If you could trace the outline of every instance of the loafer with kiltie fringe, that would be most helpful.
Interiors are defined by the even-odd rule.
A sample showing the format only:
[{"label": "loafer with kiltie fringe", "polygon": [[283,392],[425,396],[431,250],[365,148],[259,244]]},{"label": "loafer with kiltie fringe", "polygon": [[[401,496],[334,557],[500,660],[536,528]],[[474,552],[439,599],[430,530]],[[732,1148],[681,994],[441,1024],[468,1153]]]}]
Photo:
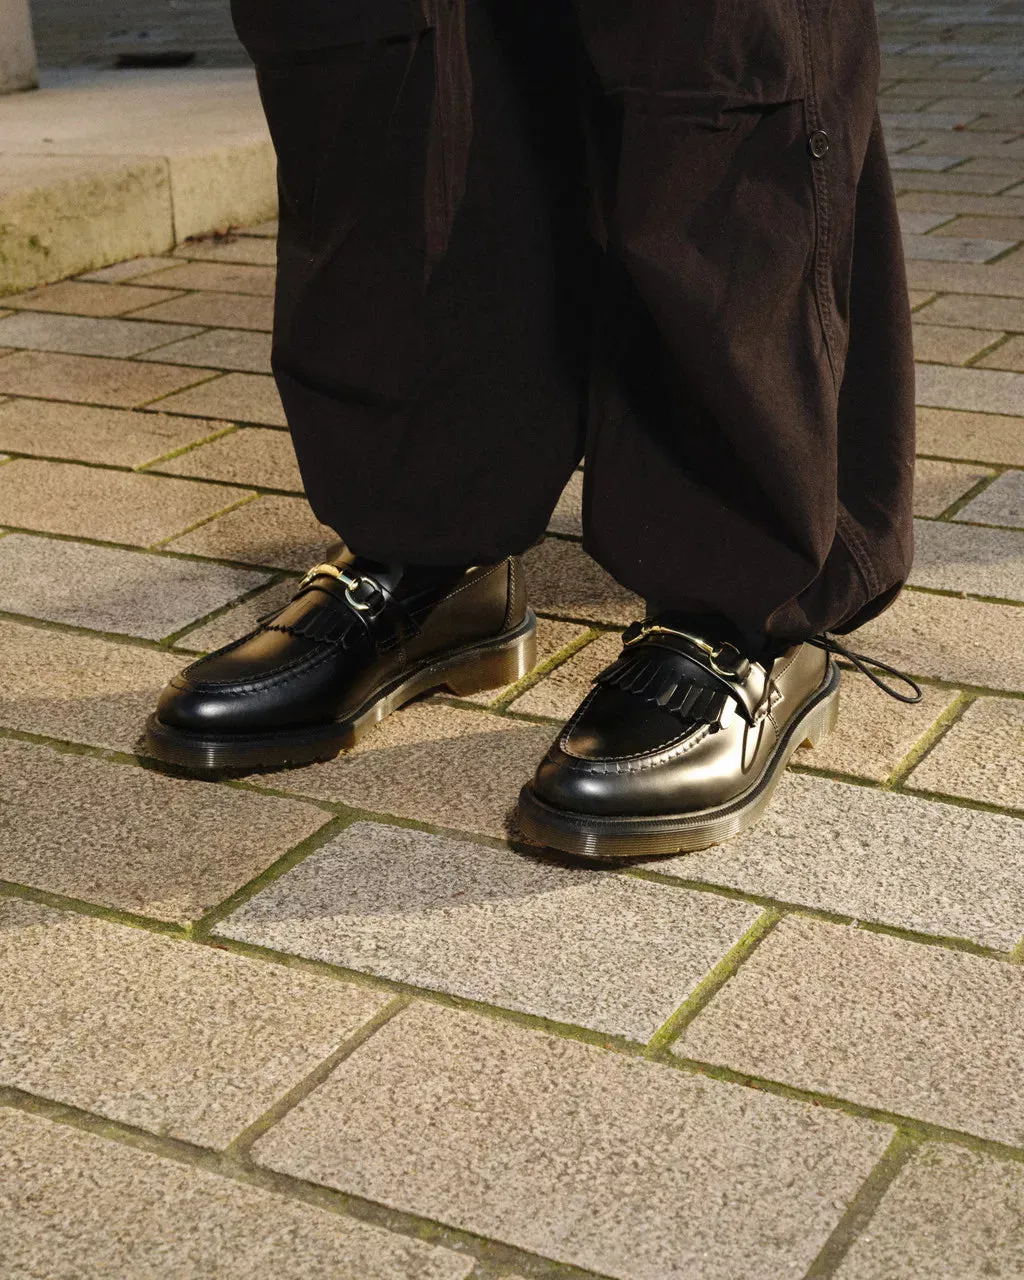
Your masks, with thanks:
[{"label": "loafer with kiltie fringe", "polygon": [[522,565],[515,556],[497,564],[451,569],[415,568],[381,564],[354,556],[347,548],[308,572],[289,604],[261,619],[255,631],[193,663],[167,685],[145,730],[145,753],[162,762],[196,772],[253,771],[305,764],[332,758],[393,711],[422,694],[441,688],[461,697],[516,681],[536,664],[535,616],[526,607]]},{"label": "loafer with kiltie fringe", "polygon": [[[751,661],[734,647],[654,620],[634,624],[625,632],[622,655],[596,678],[596,685],[557,739],[520,797],[516,824],[529,843],[587,858],[632,858],[695,851],[720,843],[749,827],[765,810],[784,768],[799,745],[816,745],[833,729],[838,715],[840,671],[831,654],[835,650],[856,659],[829,637],[795,645],[773,661]],[[921,693],[906,698],[872,676],[882,687],[903,701],[917,701]]]}]

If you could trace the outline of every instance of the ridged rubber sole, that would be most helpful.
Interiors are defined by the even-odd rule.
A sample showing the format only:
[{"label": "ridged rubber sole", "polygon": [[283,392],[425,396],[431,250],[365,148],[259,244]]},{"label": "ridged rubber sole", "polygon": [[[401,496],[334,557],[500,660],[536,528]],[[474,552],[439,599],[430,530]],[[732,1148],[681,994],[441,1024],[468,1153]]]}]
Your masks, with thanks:
[{"label": "ridged rubber sole", "polygon": [[535,796],[530,783],[521,792],[515,823],[529,843],[587,859],[617,859],[644,858],[699,851],[729,840],[751,826],[762,816],[791,757],[801,745],[814,746],[826,739],[838,720],[840,671],[833,663],[822,685],[788,726],[760,778],[740,796],[722,806],[678,815],[609,816],[587,815],[549,806]]},{"label": "ridged rubber sole", "polygon": [[196,735],[165,725],[153,714],[146,723],[145,753],[162,762],[193,772],[262,771],[330,760],[356,743],[387,716],[426,692],[446,690],[460,697],[515,683],[536,666],[536,617],[529,611],[523,624],[512,632],[430,660],[375,692],[356,713],[345,720],[307,728],[248,735]]}]

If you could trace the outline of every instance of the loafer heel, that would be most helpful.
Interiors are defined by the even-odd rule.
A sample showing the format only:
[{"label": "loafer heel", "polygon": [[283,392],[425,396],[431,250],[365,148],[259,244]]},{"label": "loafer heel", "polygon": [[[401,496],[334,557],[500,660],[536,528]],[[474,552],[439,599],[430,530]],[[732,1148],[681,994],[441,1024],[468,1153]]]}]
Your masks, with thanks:
[{"label": "loafer heel", "polygon": [[840,696],[838,688],[833,694],[815,707],[804,723],[804,736],[799,746],[805,748],[814,748],[823,742],[835,728],[838,721],[840,707],[839,700]]},{"label": "loafer heel", "polygon": [[534,617],[530,613],[522,633],[497,646],[479,649],[445,676],[444,687],[455,696],[464,697],[490,690],[497,690],[520,680],[537,665],[537,644]]}]

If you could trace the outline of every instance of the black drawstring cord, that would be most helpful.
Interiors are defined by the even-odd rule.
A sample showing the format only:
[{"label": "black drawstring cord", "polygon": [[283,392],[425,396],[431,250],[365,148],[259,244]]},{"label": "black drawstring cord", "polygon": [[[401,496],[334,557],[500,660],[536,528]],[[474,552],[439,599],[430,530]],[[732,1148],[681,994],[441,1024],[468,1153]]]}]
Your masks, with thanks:
[{"label": "black drawstring cord", "polygon": [[[855,667],[885,693],[904,704],[916,704],[923,700],[923,690],[912,678],[885,662],[851,651],[837,641],[835,637],[826,632],[820,636],[811,638],[810,643],[831,655],[838,654],[850,661]],[[871,664],[891,675],[914,691],[912,695],[903,694],[872,672],[867,664]]]}]

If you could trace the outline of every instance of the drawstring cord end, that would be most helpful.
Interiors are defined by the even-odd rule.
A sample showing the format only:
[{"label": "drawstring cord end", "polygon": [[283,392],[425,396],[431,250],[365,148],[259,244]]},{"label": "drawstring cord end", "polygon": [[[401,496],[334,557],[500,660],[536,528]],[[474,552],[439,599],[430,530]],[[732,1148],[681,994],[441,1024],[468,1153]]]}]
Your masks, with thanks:
[{"label": "drawstring cord end", "polygon": [[[852,651],[844,646],[833,636],[826,632],[820,636],[812,637],[809,642],[832,656],[837,654],[845,658],[881,690],[889,696],[905,704],[917,704],[923,700],[923,690],[912,678],[889,664],[862,654]],[[912,690],[912,694],[902,693],[871,670],[868,664],[883,671]]]}]

